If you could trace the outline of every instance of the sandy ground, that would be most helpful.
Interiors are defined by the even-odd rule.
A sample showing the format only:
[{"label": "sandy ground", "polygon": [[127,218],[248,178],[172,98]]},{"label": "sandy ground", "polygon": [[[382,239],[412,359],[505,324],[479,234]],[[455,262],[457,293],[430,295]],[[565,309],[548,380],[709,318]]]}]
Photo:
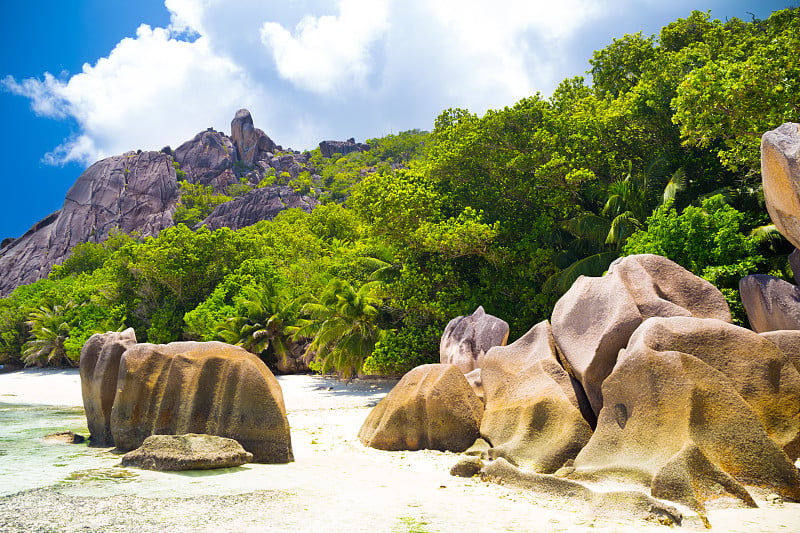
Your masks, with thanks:
[{"label": "sandy ground", "polygon": [[[407,452],[384,452],[363,447],[355,436],[370,409],[396,382],[387,380],[357,380],[348,384],[317,376],[279,376],[291,428],[295,462],[288,465],[247,465],[241,468],[199,473],[162,473],[124,469],[127,479],[121,483],[104,482],[100,474],[96,483],[62,484],[0,497],[0,531],[240,531],[385,531],[389,532],[462,531],[666,531],[667,527],[631,517],[603,514],[560,498],[549,498],[480,480],[451,477],[448,470],[460,458],[457,454],[429,451]],[[27,370],[0,375],[0,402],[70,406],[81,406],[80,381],[76,370]],[[800,532],[800,504],[759,502],[760,509],[721,509],[708,513],[713,531],[770,532]],[[101,449],[98,461],[113,470],[120,457]],[[703,529],[698,519],[687,512],[682,530]]]}]

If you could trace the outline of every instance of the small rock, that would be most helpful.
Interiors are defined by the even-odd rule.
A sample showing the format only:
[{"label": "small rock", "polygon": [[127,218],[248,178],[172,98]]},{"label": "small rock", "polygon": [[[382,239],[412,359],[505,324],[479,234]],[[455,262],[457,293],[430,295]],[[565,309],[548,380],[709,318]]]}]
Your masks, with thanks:
[{"label": "small rock", "polygon": [[85,437],[81,435],[76,434],[71,431],[64,431],[46,435],[42,438],[46,442],[52,443],[75,444],[83,443],[85,441]]},{"label": "small rock", "polygon": [[171,471],[190,470],[199,470],[235,467],[252,461],[254,455],[246,451],[236,440],[211,435],[199,434],[187,434],[185,435],[153,435],[146,438],[142,446],[124,455],[122,459],[122,466],[129,466],[153,470]]},{"label": "small rock", "polygon": [[479,474],[484,465],[483,461],[479,457],[465,457],[461,459],[451,468],[450,475],[453,476],[469,478]]},{"label": "small rock", "polygon": [[770,504],[772,505],[779,506],[783,504],[784,502],[783,498],[779,495],[774,493],[770,493],[766,498],[766,501]]}]

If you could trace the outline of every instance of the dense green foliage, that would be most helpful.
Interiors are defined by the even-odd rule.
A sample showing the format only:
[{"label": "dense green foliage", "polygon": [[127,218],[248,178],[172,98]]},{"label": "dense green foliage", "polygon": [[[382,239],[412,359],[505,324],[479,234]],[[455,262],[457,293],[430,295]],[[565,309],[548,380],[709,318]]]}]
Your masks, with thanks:
[{"label": "dense green foliage", "polygon": [[269,361],[304,351],[317,371],[401,373],[416,365],[438,359],[438,340],[447,321],[481,306],[510,323],[512,340],[549,315],[556,300],[579,274],[599,275],[620,254],[662,253],[722,288],[738,321],[745,322],[736,290],[739,277],[758,271],[788,278],[786,241],[763,228],[769,221],[760,190],[758,143],[760,134],[787,121],[800,121],[800,9],[776,12],[767,20],[719,22],[699,11],[672,23],[653,36],[625,35],[591,57],[591,84],[579,77],[564,80],[549,99],[537,94],[480,117],[460,108],[443,111],[431,133],[416,130],[369,140],[371,151],[324,158],[318,148],[308,153],[308,169],[298,174],[267,172],[257,186],[286,185],[319,199],[322,205],[309,214],[293,210],[239,231],[192,229],[218,204],[255,186],[244,181],[229,188],[226,195],[182,181],[182,203],[175,215],[176,226],[151,239],[117,235],[102,244],[82,244],[49,278],[19,289],[0,303],[0,357],[39,364],[77,357],[81,345],[91,332],[133,326],[140,340],[217,339],[240,345]]}]

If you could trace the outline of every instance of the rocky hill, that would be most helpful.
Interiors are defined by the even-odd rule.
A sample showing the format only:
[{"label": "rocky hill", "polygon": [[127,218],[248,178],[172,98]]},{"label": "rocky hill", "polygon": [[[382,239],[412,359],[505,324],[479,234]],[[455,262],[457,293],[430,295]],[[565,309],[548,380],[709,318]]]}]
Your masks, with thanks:
[{"label": "rocky hill", "polygon": [[[159,152],[145,151],[130,152],[98,161],[81,174],[67,194],[62,208],[33,225],[25,234],[16,239],[5,239],[0,250],[0,296],[6,296],[18,286],[31,283],[47,276],[53,265],[63,262],[70,254],[73,247],[82,242],[102,242],[113,231],[136,232],[143,237],[155,236],[163,229],[174,225],[173,216],[181,198],[176,163],[188,183],[209,186],[221,194],[244,178],[255,187],[270,168],[277,173],[287,172],[293,179],[307,169],[308,155],[283,148],[275,143],[261,130],[255,127],[249,110],[240,109],[232,120],[230,137],[210,128],[172,150],[168,147]],[[316,199],[299,194],[285,185],[254,189],[230,202],[218,206],[202,223],[213,229],[228,227],[235,229],[273,218],[284,209],[296,207],[308,212],[317,205]],[[367,145],[348,141],[321,141],[319,149],[334,147],[339,154],[370,149]]]}]

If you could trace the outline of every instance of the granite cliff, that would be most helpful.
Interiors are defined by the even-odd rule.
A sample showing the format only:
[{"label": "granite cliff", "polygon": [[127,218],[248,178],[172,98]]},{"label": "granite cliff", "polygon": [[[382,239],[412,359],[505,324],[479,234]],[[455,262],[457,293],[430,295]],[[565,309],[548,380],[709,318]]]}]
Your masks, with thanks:
[{"label": "granite cliff", "polygon": [[[176,172],[176,163],[188,183],[211,186],[221,194],[243,177],[254,186],[270,168],[277,173],[288,172],[294,179],[303,171],[315,171],[307,166],[308,154],[285,149],[274,143],[262,130],[255,128],[250,111],[241,108],[232,119],[230,136],[210,128],[198,134],[174,150],[166,147],[159,152],[141,150],[107,158],[93,164],[81,174],[67,194],[62,208],[36,223],[18,239],[4,239],[0,248],[0,296],[7,296],[19,285],[32,283],[48,275],[53,265],[63,263],[77,243],[102,242],[112,231],[137,232],[141,237],[155,236],[163,229],[174,225],[173,216],[180,200],[180,189]],[[202,222],[212,230],[222,227],[237,229],[274,217],[283,210],[297,207],[309,213],[317,204],[316,199],[299,194],[284,185],[254,189],[230,202],[219,206]],[[367,145],[348,141],[322,141],[319,148],[341,154],[369,149]]]}]

